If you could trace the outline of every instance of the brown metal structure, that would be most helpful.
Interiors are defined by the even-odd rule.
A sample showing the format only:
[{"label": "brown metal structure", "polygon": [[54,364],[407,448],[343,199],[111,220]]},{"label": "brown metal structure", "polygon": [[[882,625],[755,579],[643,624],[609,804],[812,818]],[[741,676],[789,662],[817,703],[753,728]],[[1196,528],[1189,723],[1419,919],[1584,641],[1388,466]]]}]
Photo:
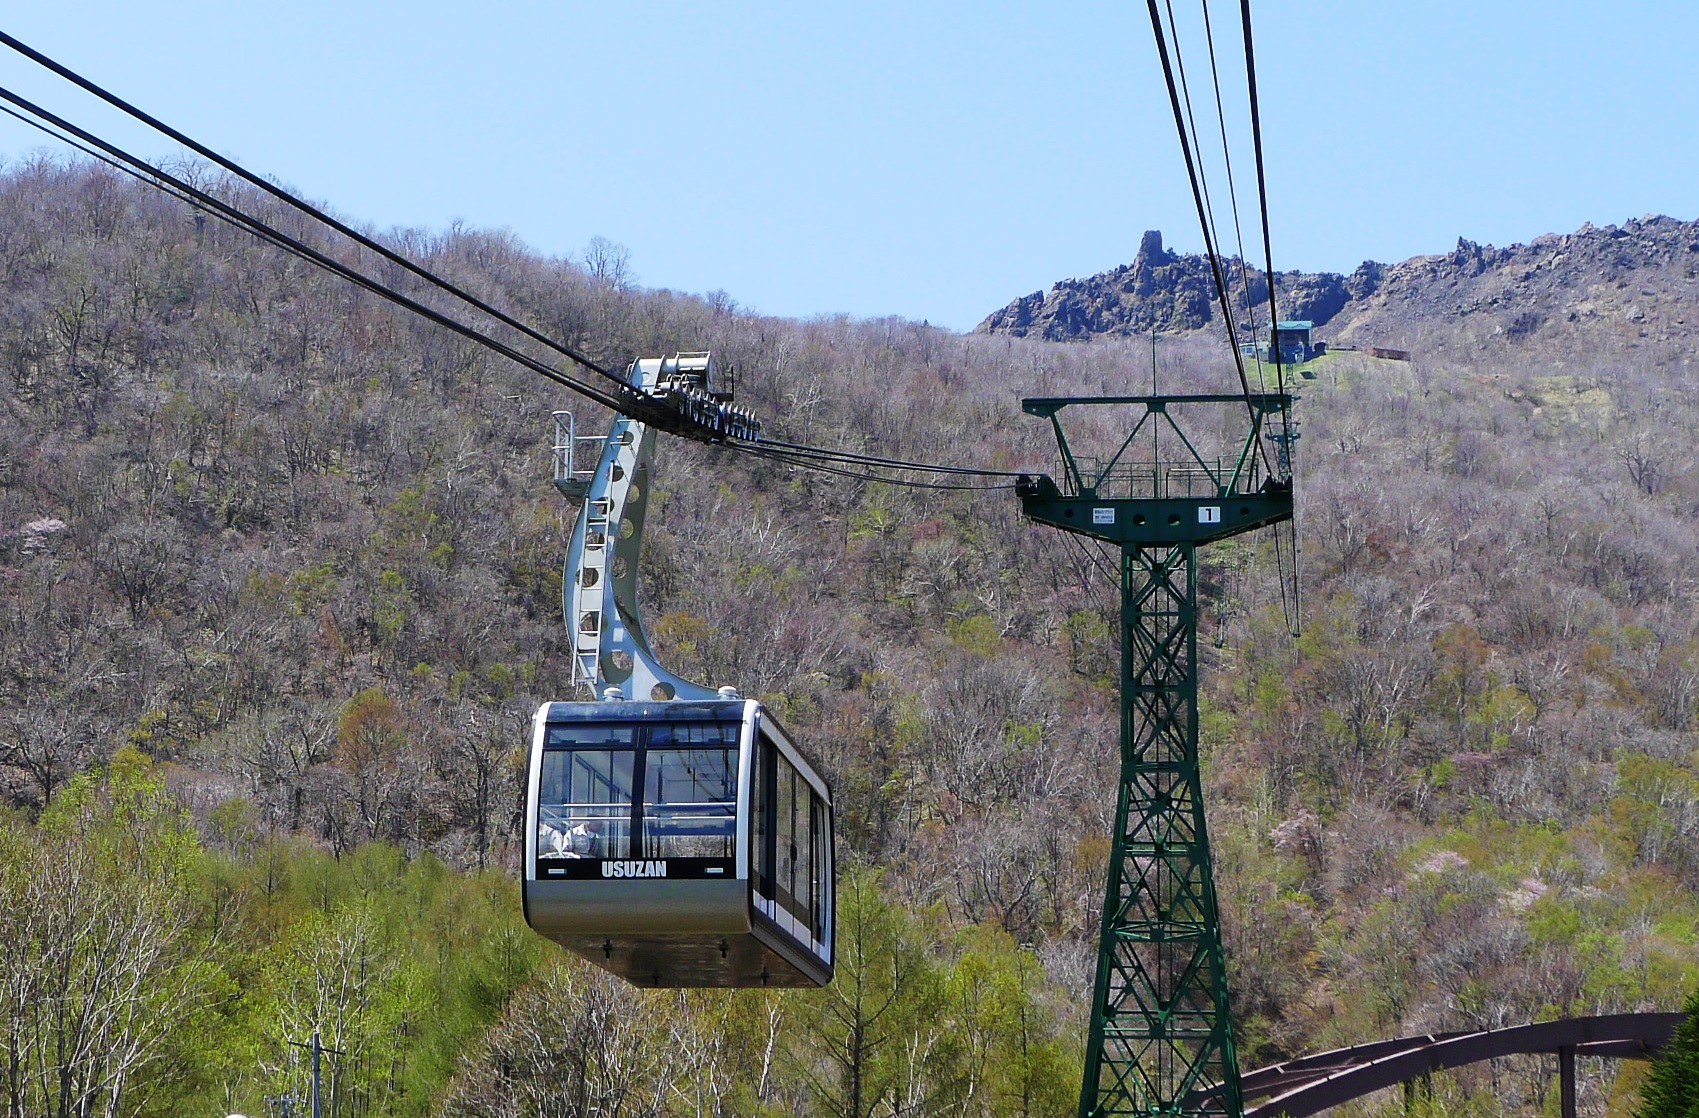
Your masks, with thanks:
[{"label": "brown metal structure", "polygon": [[1576,1056],[1647,1059],[1666,1045],[1685,1014],[1674,1012],[1583,1017],[1494,1030],[1423,1035],[1344,1048],[1291,1060],[1243,1074],[1240,1083],[1243,1100],[1264,1099],[1245,1110],[1245,1118],[1303,1118],[1378,1090],[1414,1082],[1434,1072],[1510,1055],[1552,1053],[1558,1055],[1562,1118],[1576,1118],[1574,1062]]}]

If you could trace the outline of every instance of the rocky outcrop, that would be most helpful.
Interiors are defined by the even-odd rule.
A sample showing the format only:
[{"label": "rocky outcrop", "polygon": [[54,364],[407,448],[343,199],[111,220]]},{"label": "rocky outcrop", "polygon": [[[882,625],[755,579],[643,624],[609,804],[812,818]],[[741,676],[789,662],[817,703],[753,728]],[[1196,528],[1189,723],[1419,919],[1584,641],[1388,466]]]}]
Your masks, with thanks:
[{"label": "rocky outcrop", "polygon": [[1344,309],[1352,297],[1345,278],[1335,273],[1305,275],[1295,274],[1280,277],[1277,306],[1282,319],[1307,320],[1319,325],[1330,322]]},{"label": "rocky outcrop", "polygon": [[[1180,255],[1165,249],[1160,231],[1145,232],[1133,263],[1096,276],[1059,282],[1049,290],[1017,299],[985,320],[978,331],[1057,340],[1075,340],[1106,335],[1131,335],[1201,329],[1214,318],[1215,285],[1211,270],[1203,255]],[[1253,277],[1253,297],[1267,298],[1259,273]]]},{"label": "rocky outcrop", "polygon": [[1686,222],[1664,216],[1648,215],[1617,226],[1595,227],[1589,224],[1572,233],[1546,235],[1501,249],[1460,238],[1454,251],[1440,255],[1415,257],[1395,265],[1378,266],[1379,278],[1362,288],[1330,325],[1329,338],[1371,345],[1408,334],[1422,325],[1448,320],[1480,326],[1472,335],[1518,343],[1541,339],[1600,337],[1601,330],[1632,346],[1638,339],[1692,338],[1699,334],[1699,222]]},{"label": "rocky outcrop", "polygon": [[[1165,333],[1203,329],[1218,317],[1216,280],[1206,258],[1197,254],[1178,254],[1164,248],[1161,231],[1146,231],[1133,263],[1089,278],[1060,281],[1049,290],[1017,299],[982,322],[978,331],[1057,340],[1075,340],[1106,335],[1141,335],[1154,330]],[[1280,273],[1277,278],[1282,316],[1325,321],[1332,318],[1352,297],[1345,277],[1331,273],[1305,275]],[[1267,299],[1266,274],[1231,258],[1225,262],[1223,278],[1235,306],[1244,306],[1247,298],[1261,310]]]},{"label": "rocky outcrop", "polygon": [[[1350,274],[1281,272],[1274,277],[1280,318],[1311,320],[1334,343],[1393,344],[1421,324],[1473,319],[1484,327],[1476,333],[1513,342],[1574,332],[1602,319],[1635,337],[1699,336],[1699,223],[1651,215],[1616,226],[1593,227],[1500,248],[1460,238],[1453,250],[1389,265],[1367,260]],[[1219,318],[1212,273],[1203,256],[1167,251],[1159,231],[1145,233],[1133,263],[1089,278],[1066,280],[1015,301],[983,320],[978,331],[1057,340],[1195,330],[1215,325]],[[1266,276],[1232,258],[1226,262],[1230,298],[1241,307],[1247,296],[1261,309],[1267,297]]]}]

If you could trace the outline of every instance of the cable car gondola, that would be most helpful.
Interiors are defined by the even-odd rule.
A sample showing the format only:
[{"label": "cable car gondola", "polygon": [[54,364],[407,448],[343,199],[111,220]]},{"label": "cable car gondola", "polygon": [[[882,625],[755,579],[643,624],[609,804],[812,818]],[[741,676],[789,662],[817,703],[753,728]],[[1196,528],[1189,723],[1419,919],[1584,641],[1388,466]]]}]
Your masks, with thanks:
[{"label": "cable car gondola", "polygon": [[[579,439],[565,413],[557,416],[555,479],[562,491],[583,501],[566,560],[565,613],[574,649],[574,679],[603,701],[544,703],[536,713],[530,745],[522,884],[526,920],[534,930],[636,984],[651,986],[818,986],[833,978],[834,872],[831,794],[821,775],[765,707],[727,687],[715,691],[676,677],[657,663],[647,644],[637,607],[636,578],[653,431],[644,423],[618,416],[606,439]],[[686,384],[708,400],[719,386],[709,354],[684,354],[632,363],[631,383],[651,395]],[[575,443],[600,444],[595,472],[574,469]]]},{"label": "cable car gondola", "polygon": [[524,903],[527,921],[535,930],[633,983],[661,986],[815,986],[832,979],[832,843],[830,794],[815,768],[799,753],[769,711],[750,699],[547,703],[536,714],[530,771]]}]

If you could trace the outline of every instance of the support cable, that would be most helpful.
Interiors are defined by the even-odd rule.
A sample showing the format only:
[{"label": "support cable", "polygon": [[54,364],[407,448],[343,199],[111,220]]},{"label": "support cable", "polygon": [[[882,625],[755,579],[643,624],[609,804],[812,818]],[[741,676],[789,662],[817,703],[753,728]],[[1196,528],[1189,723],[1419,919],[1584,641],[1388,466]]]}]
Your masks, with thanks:
[{"label": "support cable", "polygon": [[1065,533],[1065,537],[1079,552],[1088,565],[1093,568],[1113,585],[1119,588],[1120,574],[1110,566],[1107,558],[1102,553],[1089,547],[1073,533]]},{"label": "support cable", "polygon": [[[1178,132],[1218,296],[1226,322],[1236,369],[1249,406],[1250,384],[1236,341],[1231,305],[1215,241],[1212,209],[1207,198],[1207,182],[1192,153],[1198,141],[1194,118],[1188,128],[1191,112],[1171,0],[1164,0],[1169,13],[1166,30],[1156,0],[1146,0],[1149,11]],[[1257,177],[1258,200],[1268,286],[1271,332],[1278,322],[1265,172],[1260,129],[1260,107],[1257,99],[1249,0],[1241,0],[1241,13],[1246,52],[1248,88]],[[1296,533],[1289,549],[1276,530],[1276,555],[1283,609],[1290,630],[1296,631],[1299,605],[1296,566]],[[1290,477],[1292,441],[1289,407],[1280,408],[1281,440],[1286,452],[1285,464],[1277,469],[1263,441],[1258,439],[1257,450],[1272,476]],[[1273,346],[1278,390],[1285,395],[1284,361],[1276,340]],[[1174,61],[1170,62],[1167,39],[1170,29],[1176,39]],[[1209,28],[1207,0],[1203,0],[1206,34]],[[1224,114],[1222,114],[1224,159],[1226,154]],[[1175,70],[1179,67],[1180,89],[1176,87]],[[1214,49],[1211,35],[1210,52],[1214,71]]]},{"label": "support cable", "polygon": [[[1196,208],[1202,226],[1213,279],[1228,322],[1229,340],[1233,342],[1230,304],[1226,284],[1211,233],[1207,206],[1200,186],[1199,173],[1193,157],[1180,96],[1157,0],[1146,0],[1156,39],[1160,58]],[[1235,342],[1232,347],[1235,366],[1252,422],[1257,422],[1256,410],[1250,399],[1252,393],[1240,353]],[[1269,465],[1267,451],[1259,441],[1258,451]]]},{"label": "support cable", "polygon": [[776,453],[767,449],[764,443],[728,443],[724,444],[727,449],[795,468],[806,469],[856,480],[917,489],[981,492],[1015,489],[1016,482],[982,485],[975,485],[944,482],[925,482],[881,476],[782,453]]},{"label": "support cable", "polygon": [[1009,471],[922,463],[864,454],[850,451],[834,450],[763,438],[759,442],[759,446],[806,458],[840,461],[849,464],[959,475],[1014,477],[1024,476],[1022,471]]},{"label": "support cable", "polygon": [[[1240,4],[1246,60],[1249,100],[1259,205],[1265,253],[1265,265],[1269,278],[1269,302],[1271,329],[1277,332],[1278,326],[1273,279],[1271,235],[1254,53],[1250,0],[1241,0]],[[1300,629],[1301,606],[1301,582],[1298,564],[1298,535],[1294,521],[1290,551],[1290,572],[1287,568],[1288,558],[1278,526],[1275,533],[1276,553],[1283,610],[1289,631],[1296,635]],[[1286,470],[1290,481],[1296,449],[1290,424],[1289,406],[1283,405],[1280,411]],[[1283,357],[1277,344],[1273,346],[1278,390],[1285,396],[1285,386]]]},{"label": "support cable", "polygon": [[629,386],[622,376],[504,312],[287,191],[220,154],[1,30],[0,43],[10,48],[240,178],[417,276],[591,371],[622,386]]},{"label": "support cable", "polygon": [[[1258,334],[1255,307],[1251,294],[1249,267],[1247,262],[1231,158],[1231,152],[1225,124],[1225,114],[1208,0],[1200,0],[1218,123],[1220,127],[1220,138],[1237,251],[1236,261],[1249,323],[1251,343],[1254,351]],[[1260,351],[1257,351],[1255,359],[1260,391],[1267,392],[1267,383]],[[1270,273],[1266,278],[1271,290],[1275,279]]]},{"label": "support cable", "polygon": [[[1215,257],[1214,245],[1219,245],[1221,240],[1213,210],[1213,202],[1208,180],[1208,170],[1203,155],[1203,146],[1189,89],[1189,82],[1180,43],[1178,24],[1173,7],[1173,0],[1164,0],[1170,33],[1172,37],[1175,66],[1178,75],[1181,98],[1184,104],[1190,145],[1197,154],[1198,177],[1206,217],[1205,242],[1211,246],[1212,264]],[[1231,303],[1224,290],[1221,295],[1223,317],[1227,328],[1229,342],[1237,356],[1237,323]],[[1204,9],[1206,36],[1208,36],[1207,0],[1199,0]],[[1223,156],[1227,156],[1223,123]],[[1228,167],[1230,191],[1231,187],[1231,171],[1229,162]],[[1210,42],[1210,52],[1213,60],[1213,43]]]},{"label": "support cable", "polygon": [[[225,221],[462,336],[486,346],[534,372],[616,411],[648,413],[676,427],[678,417],[669,410],[646,400],[616,396],[572,376],[386,286],[168,172],[96,136],[1,86],[0,99],[106,154],[102,161],[138,179],[165,190],[182,200],[189,200]],[[48,128],[17,113],[9,113],[56,138],[65,140]],[[72,144],[87,153],[89,148]]]},{"label": "support cable", "polygon": [[[1266,182],[1253,42],[1250,0],[1240,0],[1248,84],[1248,93],[1259,205],[1265,256],[1265,271],[1268,277],[1268,294],[1271,328],[1277,328],[1276,297],[1274,283],[1269,210],[1266,191]],[[1277,390],[1284,395],[1285,387],[1283,356],[1277,345],[1272,347],[1277,379]],[[1289,425],[1288,408],[1281,408],[1283,429]]]},{"label": "support cable", "polygon": [[[436,287],[588,369],[614,381],[617,391],[602,390],[386,285],[231,204],[0,86],[0,98],[23,112],[0,106],[1,111],[86,155],[252,235],[506,357],[527,369],[614,411],[696,441],[715,442],[687,426],[677,412],[637,391],[622,377],[516,319],[197,142],[7,34],[0,32],[0,42],[185,146],[248,183]],[[779,441],[747,443],[727,439],[723,445],[788,465],[872,482],[918,488],[973,490],[1007,489],[1012,485],[964,485],[918,482],[844,468],[904,470],[963,476],[1018,478],[1019,472],[921,463]]]}]

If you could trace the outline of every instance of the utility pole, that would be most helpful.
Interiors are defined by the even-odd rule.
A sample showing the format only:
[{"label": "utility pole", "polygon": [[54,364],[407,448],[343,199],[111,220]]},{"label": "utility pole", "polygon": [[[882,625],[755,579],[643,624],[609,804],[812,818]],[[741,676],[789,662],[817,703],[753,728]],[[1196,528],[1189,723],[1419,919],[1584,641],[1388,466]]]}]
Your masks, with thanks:
[{"label": "utility pole", "polygon": [[[1122,649],[1119,794],[1104,904],[1079,1117],[1084,1118],[1239,1117],[1243,1114],[1198,756],[1197,627],[1197,547],[1292,518],[1294,504],[1289,473],[1264,468],[1265,421],[1278,414],[1283,421],[1292,400],[1288,394],[1146,396],[1026,399],[1022,410],[1051,421],[1060,451],[1062,480],[1022,477],[1016,488],[1026,515],[1036,521],[1120,547]],[[1061,412],[1076,405],[1143,409],[1118,449],[1105,460],[1076,456],[1062,428]],[[1174,411],[1191,414],[1201,405],[1249,407],[1249,435],[1234,457],[1204,458]],[[1147,423],[1155,446],[1157,428],[1165,425],[1182,451],[1174,463],[1124,461]]]},{"label": "utility pole", "polygon": [[[315,1027],[308,1043],[289,1041],[292,1046],[308,1049],[310,1056],[311,1082],[310,1101],[310,1118],[322,1118],[321,1101],[321,1057],[323,1053],[339,1055],[346,1054],[341,1050],[326,1047],[322,1044],[319,1030]],[[292,1107],[292,1099],[285,1095],[286,1107]]]}]

